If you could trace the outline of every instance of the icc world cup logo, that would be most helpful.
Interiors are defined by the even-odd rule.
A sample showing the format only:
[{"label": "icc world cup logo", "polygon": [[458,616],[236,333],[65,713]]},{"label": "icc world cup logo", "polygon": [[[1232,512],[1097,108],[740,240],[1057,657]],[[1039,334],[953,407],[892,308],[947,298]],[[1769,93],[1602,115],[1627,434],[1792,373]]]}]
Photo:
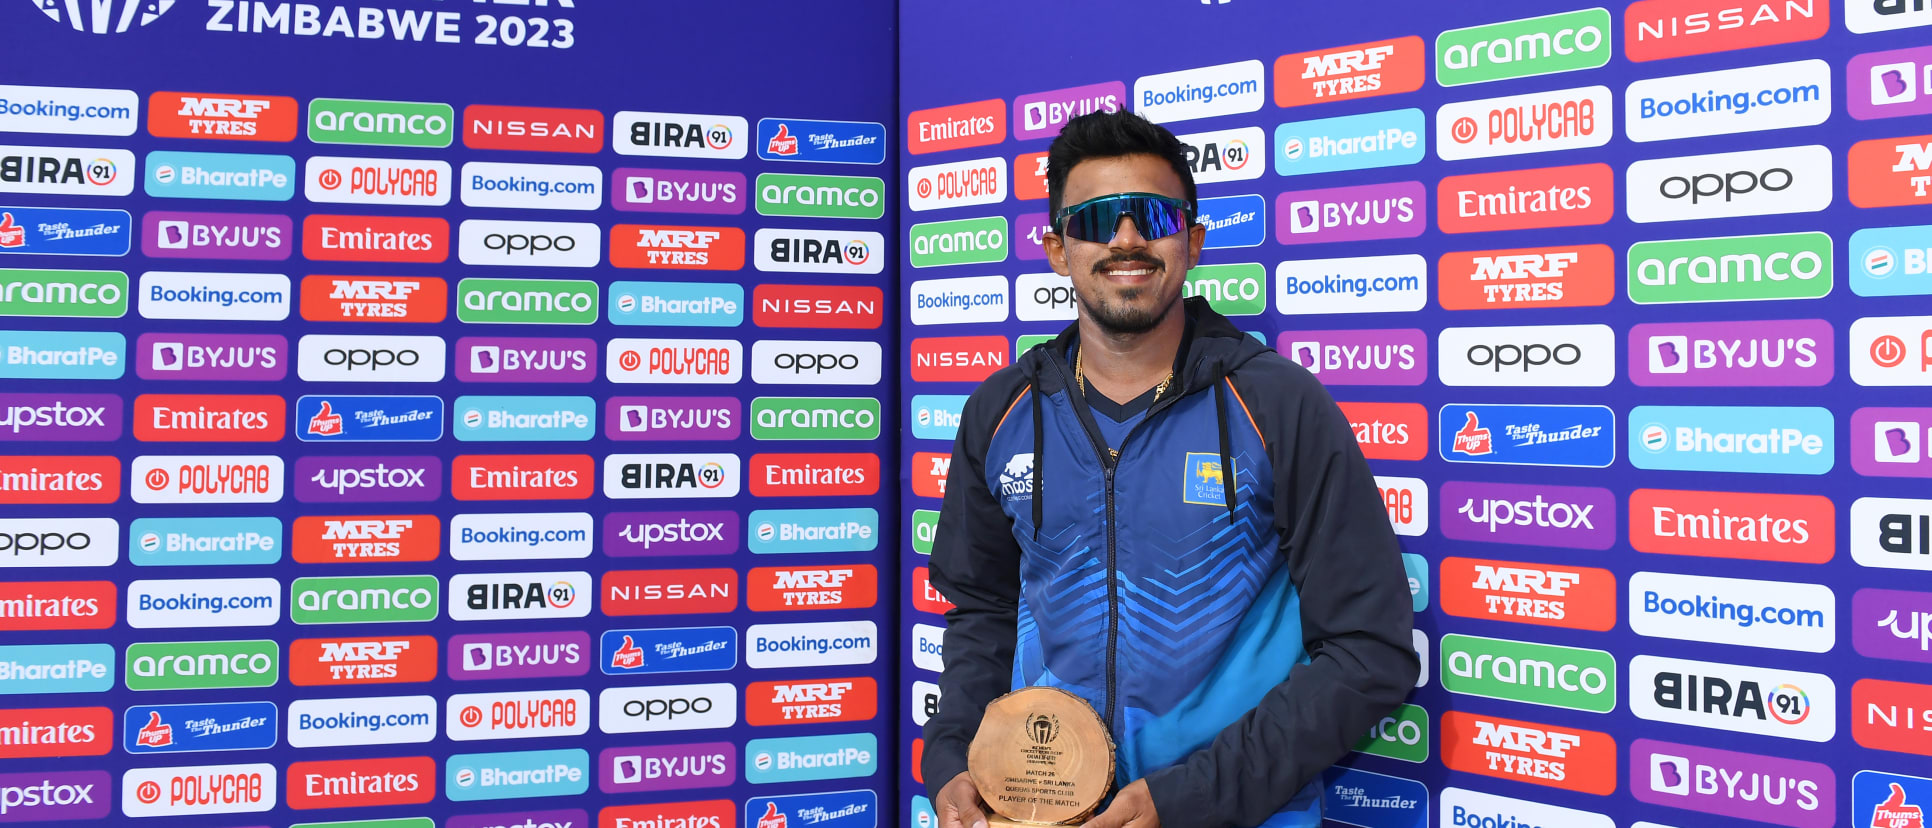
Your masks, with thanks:
[{"label": "icc world cup logo", "polygon": [[32,0],[37,8],[55,22],[65,22],[76,31],[100,34],[127,32],[134,25],[146,26],[158,19],[176,5],[174,0],[77,0]]},{"label": "icc world cup logo", "polygon": [[1049,714],[1038,714],[1028,719],[1026,726],[1028,736],[1037,745],[1045,746],[1053,742],[1059,734],[1060,726],[1056,716]]}]

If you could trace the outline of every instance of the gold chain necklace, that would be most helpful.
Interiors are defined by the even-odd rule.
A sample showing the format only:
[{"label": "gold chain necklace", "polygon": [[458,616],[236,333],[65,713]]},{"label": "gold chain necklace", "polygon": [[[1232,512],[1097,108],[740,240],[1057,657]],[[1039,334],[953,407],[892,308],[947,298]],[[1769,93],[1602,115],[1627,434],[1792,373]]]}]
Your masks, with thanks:
[{"label": "gold chain necklace", "polygon": [[[1080,393],[1084,396],[1085,388],[1083,367],[1084,347],[1076,351],[1074,370]],[[1174,377],[1174,373],[1171,369],[1155,388],[1153,401],[1157,401],[1168,387]]]}]

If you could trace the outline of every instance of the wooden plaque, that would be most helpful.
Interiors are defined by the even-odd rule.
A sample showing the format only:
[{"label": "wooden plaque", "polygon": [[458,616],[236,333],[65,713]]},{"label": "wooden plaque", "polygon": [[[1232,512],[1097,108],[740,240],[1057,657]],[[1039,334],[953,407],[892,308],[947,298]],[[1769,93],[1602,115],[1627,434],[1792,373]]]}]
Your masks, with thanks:
[{"label": "wooden plaque", "polygon": [[1024,825],[1077,824],[1092,816],[1111,788],[1115,771],[1113,742],[1104,722],[1084,699],[1057,688],[1033,687],[1012,692],[991,702],[968,752],[969,775],[996,818],[989,814],[989,822],[996,825],[1008,822]]}]

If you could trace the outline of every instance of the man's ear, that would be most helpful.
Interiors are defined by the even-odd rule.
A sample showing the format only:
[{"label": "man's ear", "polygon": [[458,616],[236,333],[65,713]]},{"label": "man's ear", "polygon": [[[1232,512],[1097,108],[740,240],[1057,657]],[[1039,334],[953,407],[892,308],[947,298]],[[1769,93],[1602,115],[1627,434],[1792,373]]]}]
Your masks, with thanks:
[{"label": "man's ear", "polygon": [[1042,245],[1051,269],[1057,274],[1063,276],[1070,276],[1070,267],[1066,257],[1065,240],[1060,234],[1049,232],[1042,235]]},{"label": "man's ear", "polygon": [[1207,231],[1205,225],[1196,222],[1189,227],[1189,269],[1199,265]]}]

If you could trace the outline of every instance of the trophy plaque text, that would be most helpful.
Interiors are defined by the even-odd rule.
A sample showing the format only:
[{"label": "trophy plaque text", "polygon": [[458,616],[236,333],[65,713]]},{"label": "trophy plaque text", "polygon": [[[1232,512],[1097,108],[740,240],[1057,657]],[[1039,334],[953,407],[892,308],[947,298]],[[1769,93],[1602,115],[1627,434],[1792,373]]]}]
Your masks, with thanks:
[{"label": "trophy plaque text", "polygon": [[1114,774],[1114,747],[1104,722],[1084,699],[1057,688],[1029,687],[1002,696],[988,705],[979,729],[969,748],[968,769],[971,779],[993,813],[987,816],[991,825],[1075,825],[1091,817],[1110,790]]}]

